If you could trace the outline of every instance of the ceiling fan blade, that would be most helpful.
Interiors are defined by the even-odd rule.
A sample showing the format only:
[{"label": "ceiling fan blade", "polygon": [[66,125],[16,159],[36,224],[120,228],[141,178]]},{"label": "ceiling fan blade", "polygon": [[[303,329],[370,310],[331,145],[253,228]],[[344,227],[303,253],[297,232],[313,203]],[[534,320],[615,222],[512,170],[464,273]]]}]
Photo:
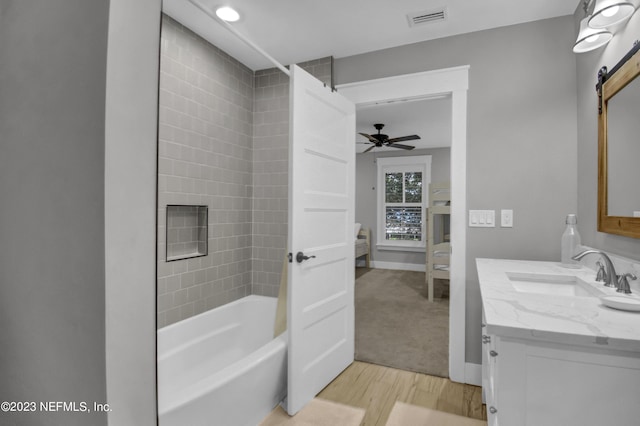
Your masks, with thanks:
[{"label": "ceiling fan blade", "polygon": [[406,136],[400,137],[387,139],[387,143],[393,144],[397,142],[408,141],[412,140],[416,140],[421,139],[420,136],[416,135],[408,135],[410,136]]},{"label": "ceiling fan blade", "polygon": [[365,142],[356,142],[356,144],[372,144],[372,142],[367,141]]},{"label": "ceiling fan blade", "polygon": [[368,134],[364,133],[358,133],[361,135],[367,138],[370,142],[374,143],[374,144],[378,142],[379,141],[372,136]]},{"label": "ceiling fan blade", "polygon": [[370,151],[374,148],[376,147],[376,145],[372,145],[372,146],[363,151],[363,153],[366,153]]},{"label": "ceiling fan blade", "polygon": [[405,149],[406,150],[411,150],[415,148],[414,146],[410,146],[401,144],[390,144],[389,147]]}]

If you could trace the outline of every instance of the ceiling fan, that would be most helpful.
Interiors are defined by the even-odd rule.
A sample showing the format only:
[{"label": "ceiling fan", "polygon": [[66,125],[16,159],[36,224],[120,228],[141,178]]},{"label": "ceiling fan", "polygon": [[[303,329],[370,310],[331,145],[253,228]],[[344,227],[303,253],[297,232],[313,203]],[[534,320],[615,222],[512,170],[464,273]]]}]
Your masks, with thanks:
[{"label": "ceiling fan", "polygon": [[358,133],[367,138],[368,142],[357,142],[363,144],[373,144],[362,153],[368,152],[377,147],[379,148],[384,146],[403,149],[407,150],[411,150],[415,148],[414,146],[399,144],[396,142],[400,142],[420,139],[419,135],[410,135],[401,137],[391,138],[385,134],[380,133],[385,124],[374,124],[374,126],[379,133],[371,135],[364,133]]}]

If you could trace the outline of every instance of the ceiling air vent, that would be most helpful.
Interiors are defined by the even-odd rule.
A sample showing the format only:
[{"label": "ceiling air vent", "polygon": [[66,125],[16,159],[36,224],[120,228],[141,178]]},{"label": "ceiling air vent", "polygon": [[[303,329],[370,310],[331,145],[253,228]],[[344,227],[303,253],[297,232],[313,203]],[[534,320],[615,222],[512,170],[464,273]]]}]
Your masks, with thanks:
[{"label": "ceiling air vent", "polygon": [[446,20],[447,16],[446,10],[444,7],[439,9],[419,12],[408,14],[407,16],[410,27],[419,26],[430,23],[439,22]]}]

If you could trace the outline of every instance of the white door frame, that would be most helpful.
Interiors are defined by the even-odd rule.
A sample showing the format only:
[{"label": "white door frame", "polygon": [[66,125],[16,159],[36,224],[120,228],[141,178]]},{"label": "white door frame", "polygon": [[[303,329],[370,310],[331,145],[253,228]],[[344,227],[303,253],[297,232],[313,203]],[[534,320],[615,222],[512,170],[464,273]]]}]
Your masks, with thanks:
[{"label": "white door frame", "polygon": [[451,68],[337,85],[338,91],[358,106],[375,103],[407,99],[426,98],[437,95],[450,94],[452,98],[451,183],[452,187],[451,200],[451,245],[452,249],[450,273],[450,324],[449,347],[449,375],[452,381],[464,383],[476,383],[473,372],[466,373],[465,352],[466,274],[466,164],[467,124],[467,98],[469,65]]}]

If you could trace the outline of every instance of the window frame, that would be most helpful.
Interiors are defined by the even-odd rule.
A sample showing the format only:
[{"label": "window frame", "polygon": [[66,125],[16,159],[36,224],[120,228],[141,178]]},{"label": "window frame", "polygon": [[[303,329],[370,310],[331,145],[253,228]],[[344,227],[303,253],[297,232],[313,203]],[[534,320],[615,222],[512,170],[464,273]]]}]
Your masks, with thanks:
[{"label": "window frame", "polygon": [[[390,250],[424,252],[426,248],[426,219],[427,221],[426,209],[428,205],[428,187],[431,181],[431,155],[417,155],[413,156],[387,157],[377,158],[377,228],[376,245],[379,250]],[[399,240],[386,240],[386,208],[387,206],[385,194],[386,190],[385,177],[386,173],[406,173],[409,172],[422,172],[422,203],[403,203],[400,205],[413,206],[420,206],[422,215],[421,234],[421,241]]]}]

